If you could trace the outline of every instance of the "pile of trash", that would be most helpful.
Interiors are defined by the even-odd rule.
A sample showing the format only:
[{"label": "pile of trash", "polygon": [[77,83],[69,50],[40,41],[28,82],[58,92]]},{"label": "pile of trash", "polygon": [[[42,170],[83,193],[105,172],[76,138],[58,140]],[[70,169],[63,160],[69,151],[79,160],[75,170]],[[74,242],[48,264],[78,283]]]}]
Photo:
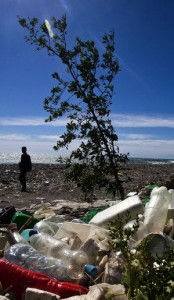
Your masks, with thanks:
[{"label": "pile of trash", "polygon": [[[34,300],[45,299],[50,300],[56,299],[89,300],[93,299],[98,300],[105,299],[104,295],[109,292],[114,295],[118,295],[117,300],[122,300],[127,299],[125,289],[121,283],[122,273],[122,269],[120,265],[124,262],[120,260],[111,246],[111,239],[108,224],[119,216],[124,224],[124,228],[134,228],[138,215],[140,220],[138,231],[131,238],[130,247],[135,250],[134,246],[148,236],[153,235],[155,243],[152,243],[152,247],[151,251],[152,255],[162,255],[168,244],[174,252],[174,190],[169,190],[165,187],[151,186],[150,195],[148,201],[144,204],[140,195],[131,192],[125,200],[109,203],[108,207],[98,210],[94,208],[88,211],[84,217],[68,220],[66,215],[56,213],[48,205],[41,203],[40,207],[31,214],[31,212],[26,212],[18,211],[12,206],[2,209],[0,213],[0,295],[0,299]],[[128,211],[130,216],[130,221],[126,224],[126,215]],[[113,260],[113,253],[117,259]]]}]

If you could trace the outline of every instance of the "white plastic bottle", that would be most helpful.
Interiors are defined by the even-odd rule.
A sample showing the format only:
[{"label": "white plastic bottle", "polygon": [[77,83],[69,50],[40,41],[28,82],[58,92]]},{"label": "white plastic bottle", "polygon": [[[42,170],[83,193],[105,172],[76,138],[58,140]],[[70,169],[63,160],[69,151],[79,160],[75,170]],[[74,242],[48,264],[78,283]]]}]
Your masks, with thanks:
[{"label": "white plastic bottle", "polygon": [[151,195],[150,201],[148,203],[145,208],[144,217],[144,225],[149,233],[154,232],[158,233],[163,232],[164,227],[166,223],[168,211],[168,207],[171,201],[172,197],[171,193],[168,192],[167,188],[162,186],[161,188],[156,187],[152,190]]}]

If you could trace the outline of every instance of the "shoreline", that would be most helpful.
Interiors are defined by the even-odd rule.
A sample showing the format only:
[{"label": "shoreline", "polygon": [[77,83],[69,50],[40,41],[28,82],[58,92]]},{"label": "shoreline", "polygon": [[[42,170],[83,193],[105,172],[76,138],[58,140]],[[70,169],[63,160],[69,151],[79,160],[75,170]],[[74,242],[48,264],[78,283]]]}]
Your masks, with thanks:
[{"label": "shoreline", "polygon": [[[0,164],[0,208],[13,205],[19,208],[33,204],[38,204],[42,201],[47,202],[57,200],[66,200],[74,202],[84,202],[80,189],[73,183],[68,183],[64,181],[65,166],[61,164],[53,164],[33,163],[32,171],[27,176],[27,185],[28,193],[20,193],[19,173],[18,164],[8,164]],[[165,186],[169,189],[174,187],[174,164],[139,164],[125,163],[119,172],[119,175],[123,185],[126,195],[130,192],[135,192],[139,193],[145,186],[153,182],[159,186]],[[105,191],[99,190],[101,191],[96,190],[94,194],[96,200],[112,199],[112,195],[106,195]]]},{"label": "shoreline", "polygon": [[[174,166],[174,159],[162,158],[134,158],[132,156],[126,164],[133,165],[171,165],[173,164]],[[38,164],[45,165],[65,165],[65,163],[59,161],[59,159],[54,158],[54,160],[48,160],[44,158],[46,160],[44,161],[37,159],[39,158],[34,158],[31,155],[32,163],[38,165]],[[20,156],[19,159],[14,161],[14,160],[11,161],[6,159],[2,160],[0,155],[0,165],[18,165],[18,164],[20,160]]]}]

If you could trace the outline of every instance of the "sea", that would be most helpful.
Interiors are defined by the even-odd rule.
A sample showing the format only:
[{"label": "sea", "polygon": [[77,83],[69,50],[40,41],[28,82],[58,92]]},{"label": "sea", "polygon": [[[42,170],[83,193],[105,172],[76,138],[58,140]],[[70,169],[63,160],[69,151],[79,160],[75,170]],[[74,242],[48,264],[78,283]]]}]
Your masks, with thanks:
[{"label": "sea", "polygon": [[[48,164],[56,164],[60,163],[59,157],[61,157],[59,155],[55,154],[56,155],[50,154],[34,153],[30,153],[31,157],[33,163]],[[139,158],[129,157],[129,163],[134,164],[170,164],[174,163],[174,159],[167,159],[147,158]],[[0,153],[0,164],[14,164],[19,163],[21,155],[21,153]]]}]

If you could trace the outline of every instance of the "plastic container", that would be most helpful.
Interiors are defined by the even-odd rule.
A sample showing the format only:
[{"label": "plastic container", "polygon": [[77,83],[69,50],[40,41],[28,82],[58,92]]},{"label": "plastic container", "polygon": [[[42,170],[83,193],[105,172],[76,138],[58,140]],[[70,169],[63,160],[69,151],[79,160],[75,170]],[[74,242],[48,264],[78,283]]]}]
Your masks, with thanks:
[{"label": "plastic container", "polygon": [[[32,215],[30,215],[26,213],[20,212],[16,212],[13,216],[11,222],[12,223],[16,223],[19,230],[25,223],[26,223],[31,216]],[[41,219],[39,219],[35,217],[33,217],[31,221],[26,227],[25,229],[30,228],[31,228]]]},{"label": "plastic container", "polygon": [[66,266],[69,277],[73,279],[79,279],[83,277],[84,275],[84,268],[85,266],[88,262],[88,258],[87,254],[83,251],[78,250],[76,251],[70,250],[68,244],[60,240],[58,240],[52,237],[47,234],[41,233],[38,234],[35,234],[31,235],[30,239],[30,243],[38,252],[43,254],[48,257],[53,257],[61,260],[64,264]]},{"label": "plastic container", "polygon": [[130,212],[131,220],[135,219],[137,215],[137,214],[141,214],[144,212],[144,208],[142,203],[138,195],[134,195],[136,196],[129,197],[126,199],[98,213],[90,220],[89,224],[93,224],[98,225],[105,228],[109,222],[116,218],[118,215],[122,217],[124,219],[125,216],[128,211]]},{"label": "plastic container", "polygon": [[88,289],[82,286],[73,283],[61,282],[55,279],[52,279],[45,275],[40,273],[27,270],[15,264],[9,262],[4,259],[0,259],[0,281],[4,290],[11,286],[12,291],[15,295],[15,299],[20,300],[25,299],[23,298],[26,288],[29,287],[35,288],[54,293],[58,295],[63,299],[78,295],[86,294],[88,293]]}]

